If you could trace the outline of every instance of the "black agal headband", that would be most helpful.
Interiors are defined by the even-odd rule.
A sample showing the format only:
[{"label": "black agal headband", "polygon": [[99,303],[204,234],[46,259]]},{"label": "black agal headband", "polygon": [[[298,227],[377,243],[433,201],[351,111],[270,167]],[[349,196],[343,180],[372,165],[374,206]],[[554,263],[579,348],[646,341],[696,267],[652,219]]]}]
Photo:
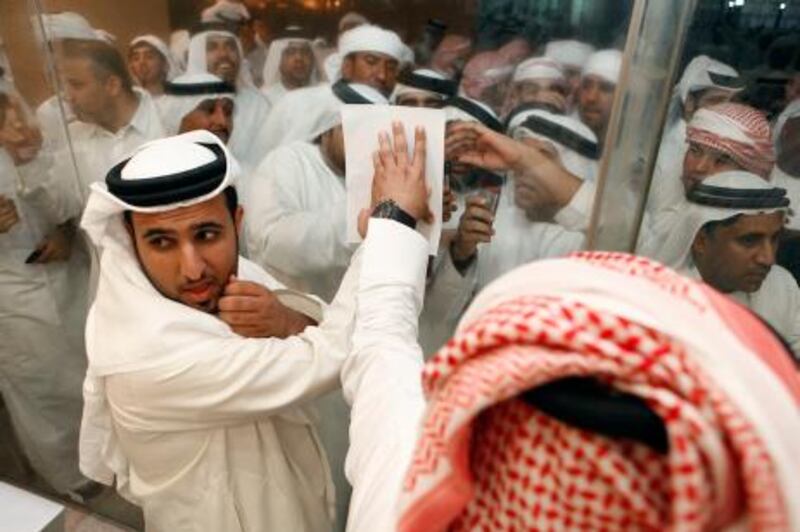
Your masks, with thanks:
[{"label": "black agal headband", "polygon": [[456,95],[457,89],[457,84],[455,81],[446,79],[439,79],[411,72],[403,72],[398,77],[397,81],[402,84],[415,88],[439,94],[444,97],[450,98]]},{"label": "black agal headband", "polygon": [[446,106],[456,108],[461,110],[478,120],[484,125],[497,132],[503,132],[503,128],[502,123],[479,105],[464,98],[456,96],[446,102]]},{"label": "black agal headband", "polygon": [[708,185],[700,183],[690,190],[687,195],[687,199],[693,203],[712,207],[746,209],[763,209],[784,208],[789,206],[790,201],[786,194],[786,190],[782,188],[760,189],[737,189]]},{"label": "black agal headband", "polygon": [[562,125],[534,115],[527,118],[520,126],[525,128],[536,134],[546,137],[590,160],[598,160],[600,156],[600,151],[597,143],[585,138],[577,133]]},{"label": "black agal headband", "polygon": [[201,166],[172,174],[145,179],[127,180],[122,178],[122,171],[131,159],[126,159],[112,168],[106,176],[106,182],[109,192],[127,204],[138,207],[148,207],[168,205],[197,198],[212,192],[220,186],[224,180],[228,170],[228,163],[222,148],[216,144],[198,143],[212,152],[216,158],[212,161]]}]

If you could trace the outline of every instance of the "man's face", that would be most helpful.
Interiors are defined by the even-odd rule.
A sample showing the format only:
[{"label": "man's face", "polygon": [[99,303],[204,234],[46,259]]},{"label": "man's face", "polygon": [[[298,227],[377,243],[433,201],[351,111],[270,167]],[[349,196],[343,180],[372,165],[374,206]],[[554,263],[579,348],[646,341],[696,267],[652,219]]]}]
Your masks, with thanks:
[{"label": "man's face", "polygon": [[78,119],[82,121],[96,124],[101,123],[108,114],[114,98],[119,91],[119,84],[111,83],[115,78],[111,76],[101,79],[97,76],[90,60],[85,58],[66,58],[62,64],[61,71],[65,87],[65,98],[70,105]]},{"label": "man's face", "polygon": [[690,142],[684,159],[682,179],[684,190],[687,193],[699,183],[709,176],[728,171],[742,170],[742,167],[737,163],[728,155],[712,148],[696,143]]},{"label": "man's face", "polygon": [[783,171],[792,176],[800,177],[800,115],[786,121],[785,125],[781,131],[779,140],[781,148],[778,154],[777,164]]},{"label": "man's face", "polygon": [[161,54],[152,46],[146,43],[140,43],[131,49],[128,58],[128,64],[129,70],[132,76],[141,86],[146,87],[156,84],[161,84],[166,80],[167,72],[167,65],[165,60]]},{"label": "man's face", "polygon": [[580,118],[600,139],[604,138],[613,104],[615,85],[597,76],[587,75],[582,78],[578,94],[578,107]]},{"label": "man's face", "polygon": [[343,129],[341,125],[339,125],[322,134],[321,139],[321,147],[325,157],[333,168],[332,169],[341,175],[344,175],[346,168],[346,162]]},{"label": "man's face", "polygon": [[709,231],[701,229],[696,236],[692,246],[693,259],[704,281],[723,293],[739,292],[752,293],[759,289],[774,264],[780,236],[784,226],[784,213],[773,214],[743,215],[730,225],[719,225]]},{"label": "man's face", "polygon": [[183,117],[180,126],[179,133],[203,129],[207,130],[216,135],[222,142],[227,144],[233,129],[233,123],[234,101],[229,98],[205,99],[193,110]]},{"label": "man's face", "polygon": [[688,95],[687,100],[684,105],[684,117],[687,122],[691,119],[695,112],[700,109],[723,103],[728,102],[732,99],[733,93],[725,90],[712,88],[699,91]]},{"label": "man's face", "polygon": [[237,273],[238,259],[237,232],[241,224],[242,210],[238,208],[234,219],[227,207],[223,193],[202,203],[159,213],[132,213],[130,231],[142,269],[156,289],[165,297],[202,311],[212,313],[218,311],[218,302],[231,275]]},{"label": "man's face", "polygon": [[401,106],[438,109],[442,108],[444,104],[444,100],[440,97],[429,92],[419,91],[404,93],[396,98],[396,105]]},{"label": "man's face", "polygon": [[291,88],[297,88],[309,85],[313,64],[313,56],[311,48],[308,43],[300,42],[295,42],[288,45],[284,50],[281,57],[280,70],[281,78],[284,85]]},{"label": "man's face", "polygon": [[32,160],[38,152],[42,143],[42,138],[39,130],[28,124],[24,112],[17,103],[0,97],[0,148],[4,148],[11,157],[15,164],[23,164]]},{"label": "man's face", "polygon": [[365,84],[374,88],[387,96],[391,93],[395,85],[399,66],[397,59],[387,55],[375,52],[355,52],[350,54],[344,59],[341,69],[343,79],[349,82]]},{"label": "man's face", "polygon": [[555,112],[564,112],[563,105],[557,105],[556,102],[564,102],[568,94],[568,88],[563,82],[544,79],[538,79],[536,80],[527,80],[514,83],[513,88],[512,99],[515,107],[522,104],[542,104],[552,107]]},{"label": "man's face", "polygon": [[236,42],[233,37],[221,36],[217,35],[215,36],[208,36],[206,42],[206,60],[208,72],[215,75],[228,83],[235,85],[239,70],[241,60]]}]

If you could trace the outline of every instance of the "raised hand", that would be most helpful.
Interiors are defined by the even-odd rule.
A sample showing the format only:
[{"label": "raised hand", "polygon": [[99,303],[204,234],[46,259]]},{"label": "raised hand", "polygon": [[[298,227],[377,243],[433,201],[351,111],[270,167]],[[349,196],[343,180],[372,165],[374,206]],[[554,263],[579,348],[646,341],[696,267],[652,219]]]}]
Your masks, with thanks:
[{"label": "raised hand", "polygon": [[301,333],[306,327],[316,325],[312,319],[283,305],[269,289],[257,283],[238,280],[234,275],[226,285],[223,295],[219,300],[219,317],[230,326],[233,331],[242,336],[253,338],[265,338],[269,337],[284,338]]},{"label": "raised hand", "polygon": [[429,191],[425,180],[426,136],[423,128],[416,128],[415,133],[415,144],[412,156],[409,161],[407,142],[402,124],[396,121],[392,126],[393,141],[386,132],[379,135],[379,150],[372,156],[375,170],[372,187],[372,206],[389,199],[395,201],[399,207],[416,219],[430,221],[432,216],[428,206]]},{"label": "raised hand", "polygon": [[463,262],[475,255],[479,243],[489,243],[494,235],[493,223],[494,215],[487,204],[486,198],[479,196],[472,196],[467,199],[465,211],[461,217],[456,235],[451,246],[451,256],[455,262]]}]

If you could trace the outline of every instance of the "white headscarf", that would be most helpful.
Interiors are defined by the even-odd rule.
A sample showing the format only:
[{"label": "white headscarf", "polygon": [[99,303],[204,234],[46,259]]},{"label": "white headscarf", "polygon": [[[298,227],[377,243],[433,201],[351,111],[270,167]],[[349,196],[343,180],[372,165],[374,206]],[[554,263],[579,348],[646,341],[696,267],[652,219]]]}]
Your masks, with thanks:
[{"label": "white headscarf", "polygon": [[172,56],[176,62],[179,69],[183,73],[186,69],[188,52],[191,36],[188,30],[180,29],[172,32],[170,36],[170,41],[169,46]]},{"label": "white headscarf", "polygon": [[[94,40],[102,41],[113,44],[116,39],[113,35],[103,30],[99,30],[92,27],[86,18],[74,12],[63,12],[51,14],[40,14],[41,22],[44,29],[44,38],[48,41],[53,41],[65,39]],[[38,35],[40,26],[38,22],[34,17],[33,25]]]},{"label": "white headscarf", "polygon": [[583,68],[582,76],[594,75],[608,82],[616,85],[618,82],[622,64],[622,54],[619,50],[613,49],[608,49],[595,52],[588,58]]},{"label": "white headscarf", "polygon": [[558,40],[549,42],[545,47],[544,56],[553,59],[566,66],[575,68],[582,69],[588,59],[595,50],[594,46],[575,40]]},{"label": "white headscarf", "polygon": [[[235,92],[224,91],[189,95],[173,94],[169,86],[162,102],[162,121],[168,133],[176,134],[179,130],[181,122],[186,115],[197,107],[203,101],[211,99],[228,98],[235,101]],[[179,88],[183,86],[223,84],[222,80],[216,76],[205,72],[190,74],[185,74],[174,79],[170,85]]]},{"label": "white headscarf", "polygon": [[[408,85],[398,81],[390,98],[390,102],[394,104],[399,97],[410,94],[421,94],[434,97],[443,100],[448,98],[448,95],[428,89]],[[440,73],[430,69],[414,69],[413,75],[424,78],[428,78],[441,81],[448,81],[448,78]]]},{"label": "white headscarf", "polygon": [[343,61],[349,54],[359,52],[371,52],[384,54],[397,60],[401,64],[414,62],[414,55],[411,49],[403,43],[399,36],[394,32],[375,25],[365,24],[354,28],[345,32],[339,37],[337,53],[333,54],[326,58],[325,65],[326,74],[331,82],[341,78],[341,66]]},{"label": "white headscarf", "polygon": [[238,51],[239,59],[239,70],[237,76],[236,85],[237,91],[245,87],[253,87],[253,82],[249,70],[245,65],[245,59],[239,38],[233,32],[215,29],[213,30],[203,31],[192,36],[189,45],[186,73],[189,74],[208,72],[206,53],[207,38],[212,37],[221,37],[234,39]]},{"label": "white headscarf", "polygon": [[[446,121],[461,121],[482,123],[488,127],[492,127],[487,124],[479,117],[466,111],[460,107],[457,107],[452,101],[450,105],[446,105],[443,109],[445,111]],[[492,108],[483,102],[463,96],[459,96],[458,98],[475,106],[486,113],[492,119],[499,123],[499,118]]]},{"label": "white headscarf", "polygon": [[[320,98],[313,102],[309,102],[309,112],[298,118],[303,124],[304,131],[309,131],[308,137],[302,140],[312,141],[325,132],[341,124],[342,120],[341,109],[347,103],[334,94],[333,89],[320,94]],[[347,85],[362,97],[377,105],[388,105],[388,100],[377,90],[367,85],[351,83]]]},{"label": "white headscarf", "polygon": [[138,36],[131,40],[129,47],[131,49],[141,43],[145,43],[153,47],[159,52],[166,62],[168,67],[167,76],[167,80],[172,80],[180,74],[180,71],[172,54],[166,45],[163,40],[153,35],[147,34]]},{"label": "white headscarf", "polygon": [[[274,40],[270,43],[266,59],[264,64],[262,77],[263,81],[262,85],[262,89],[267,89],[276,84],[281,82],[280,66],[284,51],[292,44],[306,44],[311,46],[313,42],[309,39],[300,37],[288,37]],[[312,70],[309,85],[316,85],[319,81],[316,64],[314,60],[312,50]]]},{"label": "white headscarf", "polygon": [[203,10],[201,14],[201,22],[206,23],[212,22],[229,23],[238,23],[251,19],[248,8],[241,2],[233,2],[226,0],[218,0],[215,4]]},{"label": "white headscarf", "polygon": [[[788,207],[746,209],[738,208],[727,208],[703,205],[694,202],[690,199],[678,216],[673,229],[657,251],[653,253],[655,259],[681,272],[685,272],[694,268],[691,253],[691,247],[699,230],[709,222],[726,220],[738,215],[749,215],[768,214],[778,212],[788,213]],[[710,176],[703,181],[703,185],[743,190],[769,190],[774,188],[772,184],[753,173],[741,171],[729,171]]]},{"label": "white headscarf", "polygon": [[668,127],[682,118],[682,107],[686,102],[689,95],[697,91],[712,88],[725,90],[735,93],[741,91],[743,87],[733,88],[715,83],[711,76],[715,74],[731,78],[738,78],[739,74],[736,70],[726,64],[704,55],[700,55],[691,60],[686,67],[680,80],[674,88],[668,114]]},{"label": "white headscarf", "polygon": [[597,173],[598,160],[590,158],[559,142],[557,135],[539,131],[534,131],[525,125],[525,121],[531,117],[536,117],[558,127],[566,129],[592,144],[597,145],[596,135],[584,124],[577,119],[568,116],[556,114],[540,109],[518,112],[511,119],[508,129],[510,135],[515,139],[532,138],[546,141],[553,144],[563,165],[570,173],[583,180],[593,181]]},{"label": "white headscarf", "polygon": [[566,82],[563,69],[559,63],[551,59],[544,57],[533,57],[525,60],[518,65],[515,70],[512,79],[513,82],[519,82],[540,79]]}]

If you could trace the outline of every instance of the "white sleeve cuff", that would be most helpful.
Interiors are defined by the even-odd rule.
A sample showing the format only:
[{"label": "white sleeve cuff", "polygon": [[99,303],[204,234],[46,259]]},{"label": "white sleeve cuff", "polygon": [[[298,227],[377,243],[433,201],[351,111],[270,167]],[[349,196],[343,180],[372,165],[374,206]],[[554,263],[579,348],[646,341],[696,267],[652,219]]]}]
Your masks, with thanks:
[{"label": "white sleeve cuff", "polygon": [[594,183],[584,182],[573,196],[569,203],[556,213],[554,219],[556,223],[571,231],[578,231],[582,232],[587,230],[595,195],[596,187]]},{"label": "white sleeve cuff", "polygon": [[374,286],[389,284],[397,284],[424,287],[428,253],[428,244],[426,239],[416,231],[395,221],[370,217],[368,233],[364,243],[364,255],[361,270],[360,286],[362,290]]}]

